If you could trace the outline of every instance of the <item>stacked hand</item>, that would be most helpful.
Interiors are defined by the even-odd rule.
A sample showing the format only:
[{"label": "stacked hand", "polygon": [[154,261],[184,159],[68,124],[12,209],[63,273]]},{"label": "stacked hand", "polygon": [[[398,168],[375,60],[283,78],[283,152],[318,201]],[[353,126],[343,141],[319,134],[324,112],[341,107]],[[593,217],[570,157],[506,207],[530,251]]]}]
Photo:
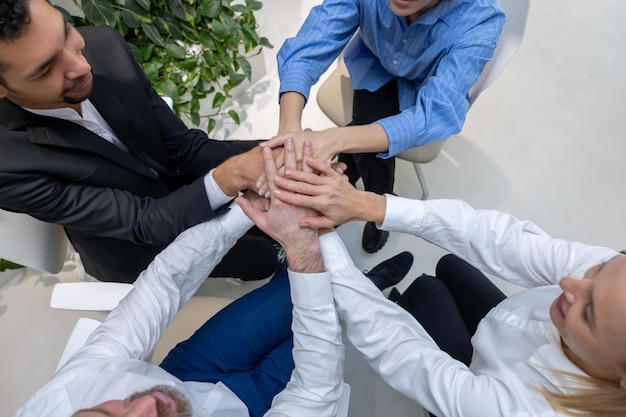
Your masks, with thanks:
[{"label": "stacked hand", "polygon": [[354,220],[359,220],[383,222],[386,205],[386,200],[384,196],[358,190],[351,185],[341,171],[333,167],[329,160],[320,162],[305,155],[303,165],[309,169],[298,170],[287,168],[284,177],[275,177],[274,181],[279,187],[274,192],[275,196],[283,202],[309,208],[315,210],[316,215],[303,218],[300,222],[300,226],[316,229],[329,228]]},{"label": "stacked hand", "polygon": [[[263,158],[265,169],[265,174],[268,179],[269,197],[269,207],[266,212],[260,207],[257,201],[254,205],[248,199],[240,197],[235,200],[259,228],[278,241],[285,250],[290,268],[296,271],[300,270],[309,272],[313,269],[318,272],[323,270],[323,263],[319,254],[319,243],[317,230],[299,227],[303,218],[314,218],[318,215],[313,209],[293,205],[276,197],[281,193],[276,184],[280,183],[280,178],[272,152],[271,148],[263,148]],[[285,161],[285,167],[288,172],[298,172],[295,148],[293,140],[287,140],[284,147]],[[313,151],[309,142],[304,148],[303,152],[310,157]],[[312,169],[308,166],[302,166],[302,171],[312,175]]]}]

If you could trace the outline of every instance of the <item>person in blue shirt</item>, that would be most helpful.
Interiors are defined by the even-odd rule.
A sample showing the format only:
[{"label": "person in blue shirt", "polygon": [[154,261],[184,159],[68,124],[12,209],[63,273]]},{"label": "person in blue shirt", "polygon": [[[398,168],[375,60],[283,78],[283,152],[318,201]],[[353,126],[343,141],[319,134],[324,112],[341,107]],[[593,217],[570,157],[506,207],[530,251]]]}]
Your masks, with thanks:
[{"label": "person in blue shirt", "polygon": [[[467,94],[487,62],[492,59],[505,19],[497,0],[327,0],[313,8],[296,36],[285,41],[277,56],[280,81],[280,116],[278,134],[270,143],[271,147],[281,145],[286,137],[293,136],[297,144],[309,139],[314,142],[317,160],[336,156],[348,165],[347,175],[353,184],[361,177],[366,190],[380,194],[393,192],[395,164],[393,156],[409,148],[445,138],[461,131],[468,107]],[[319,131],[302,131],[301,118],[303,109],[309,98],[310,88],[342,52],[354,89],[353,121],[350,126]],[[370,254],[378,251],[386,242],[389,233],[377,229],[370,221],[364,228],[363,249]]]}]

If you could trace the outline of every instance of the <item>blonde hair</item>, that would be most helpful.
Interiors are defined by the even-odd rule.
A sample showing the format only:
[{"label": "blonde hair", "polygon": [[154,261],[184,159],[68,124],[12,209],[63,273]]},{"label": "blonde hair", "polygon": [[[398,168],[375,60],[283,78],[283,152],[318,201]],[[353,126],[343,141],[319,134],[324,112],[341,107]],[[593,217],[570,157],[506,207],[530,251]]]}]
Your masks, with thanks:
[{"label": "blonde hair", "polygon": [[606,381],[590,377],[557,370],[551,370],[556,374],[560,376],[565,383],[570,382],[579,386],[576,388],[567,387],[568,393],[555,392],[545,387],[534,389],[543,395],[551,406],[558,412],[568,416],[577,417],[621,417],[626,416],[626,389],[622,388],[619,383]]}]

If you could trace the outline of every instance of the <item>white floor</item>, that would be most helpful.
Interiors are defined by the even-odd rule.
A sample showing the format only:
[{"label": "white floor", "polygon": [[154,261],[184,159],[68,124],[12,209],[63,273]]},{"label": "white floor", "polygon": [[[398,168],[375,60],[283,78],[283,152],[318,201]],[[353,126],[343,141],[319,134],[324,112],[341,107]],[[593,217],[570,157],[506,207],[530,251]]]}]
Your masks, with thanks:
[{"label": "white floor", "polygon": [[[626,248],[626,228],[623,221],[626,205],[623,183],[626,179],[626,130],[625,115],[626,79],[626,3],[615,0],[586,1],[576,0],[536,1],[532,2],[525,39],[521,49],[493,86],[483,93],[471,110],[462,133],[448,141],[443,153],[433,162],[423,166],[433,198],[460,198],[477,207],[502,210],[533,221],[555,236],[622,249]],[[0,279],[0,332],[3,342],[0,347],[0,416],[9,415],[51,375],[77,316],[103,318],[105,313],[61,311],[49,309],[50,291],[55,283],[76,280],[74,271],[67,270],[56,276],[29,270],[26,275]],[[314,1],[274,0],[266,3],[258,16],[262,32],[277,47],[258,60],[257,68],[264,67],[254,85],[240,96],[234,107],[242,109],[242,126],[222,125],[219,132],[220,137],[245,138],[266,138],[275,134],[277,121],[275,52],[287,35],[292,37]],[[417,407],[385,387],[360,360],[357,354],[349,349],[346,379],[353,387],[351,416],[418,416]],[[421,272],[432,273],[436,262],[443,252],[416,238],[394,234],[380,253],[369,255],[360,250],[361,223],[341,226],[340,230],[358,266],[367,269],[401,250],[409,250],[415,255],[415,263],[408,278],[399,285],[402,290]],[[206,295],[236,297],[261,284],[239,284],[224,280],[212,280],[203,286],[202,295],[193,300],[195,305],[206,304]],[[405,197],[418,197],[421,193],[409,163],[399,162],[396,192]],[[304,125],[316,129],[332,126],[311,101],[306,111]],[[189,309],[178,327],[203,318],[197,310]],[[496,280],[509,295],[517,289]]]}]

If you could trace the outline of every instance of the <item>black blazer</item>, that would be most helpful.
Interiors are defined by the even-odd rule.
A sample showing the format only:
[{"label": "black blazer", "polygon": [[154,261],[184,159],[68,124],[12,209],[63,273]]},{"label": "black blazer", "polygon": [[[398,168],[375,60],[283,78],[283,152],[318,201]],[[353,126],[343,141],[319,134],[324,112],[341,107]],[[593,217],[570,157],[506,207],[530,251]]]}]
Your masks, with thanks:
[{"label": "black blazer", "polygon": [[229,157],[251,148],[256,142],[210,140],[204,132],[186,127],[155,92],[124,41],[114,29],[102,26],[79,28],[86,42],[85,55],[92,67],[94,86],[91,101],[128,149],[128,153],[88,130],[68,121],[35,115],[4,99],[0,99],[0,208],[11,211],[27,213],[41,220],[63,225],[70,241],[79,254],[87,272],[101,280],[132,282],[157,254],[183,230],[214,217],[203,185],[203,175]]}]

